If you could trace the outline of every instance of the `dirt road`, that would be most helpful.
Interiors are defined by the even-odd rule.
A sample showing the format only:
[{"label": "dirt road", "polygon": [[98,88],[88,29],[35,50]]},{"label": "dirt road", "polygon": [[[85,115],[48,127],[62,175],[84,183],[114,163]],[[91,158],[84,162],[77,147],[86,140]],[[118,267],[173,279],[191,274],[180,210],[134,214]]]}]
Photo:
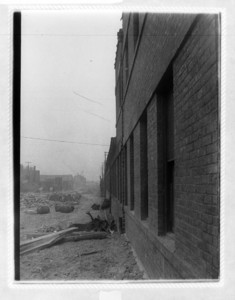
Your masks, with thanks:
[{"label": "dirt road", "polygon": [[[135,259],[130,245],[125,236],[115,232],[109,238],[101,240],[87,240],[75,242],[68,242],[52,246],[52,247],[37,251],[20,257],[20,276],[21,280],[100,280],[130,280],[143,279],[144,274],[139,268]],[[31,195],[31,199],[27,200],[30,195],[24,194],[21,198],[21,213],[20,217],[21,231],[21,241],[26,240],[28,232],[47,232],[58,231],[66,228],[72,223],[85,223],[90,221],[90,217],[85,212],[90,211],[93,216],[101,215],[100,211],[95,211],[90,208],[95,203],[100,204],[102,199],[94,194],[83,194],[78,203],[74,204],[75,210],[71,213],[64,213],[56,212],[54,208],[55,203],[48,200],[48,195]],[[43,215],[26,213],[29,209],[33,210],[39,205],[39,201],[42,204],[47,204],[50,208],[50,213]]]}]

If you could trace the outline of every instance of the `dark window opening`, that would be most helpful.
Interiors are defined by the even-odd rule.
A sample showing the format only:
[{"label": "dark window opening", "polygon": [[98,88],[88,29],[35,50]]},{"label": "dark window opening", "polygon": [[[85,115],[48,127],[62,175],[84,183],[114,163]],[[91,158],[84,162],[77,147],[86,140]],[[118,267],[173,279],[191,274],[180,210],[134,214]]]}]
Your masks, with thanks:
[{"label": "dark window opening", "polygon": [[133,132],[130,137],[130,210],[134,210],[134,147]]},{"label": "dark window opening", "polygon": [[118,175],[117,173],[118,177],[118,181],[117,179],[118,185],[118,199],[120,202],[120,156],[118,156],[117,163],[117,171]]},{"label": "dark window opening", "polygon": [[139,35],[139,15],[138,13],[134,13],[133,16],[133,29],[134,45],[134,49],[136,46]]},{"label": "dark window opening", "polygon": [[122,105],[123,97],[123,93],[122,80],[122,76],[120,75],[118,84],[119,92],[119,99],[120,107]]},{"label": "dark window opening", "polygon": [[117,162],[117,158],[115,161],[114,167],[115,166],[114,172],[115,171],[114,175],[115,185],[115,197],[118,197],[118,174],[117,169],[118,171]]},{"label": "dark window opening", "polygon": [[119,172],[120,178],[119,176],[120,184],[120,203],[123,203],[123,155],[121,150],[120,154],[120,158],[119,162],[120,174]]},{"label": "dark window opening", "polygon": [[127,148],[125,144],[124,151],[124,205],[126,205],[127,207],[128,203],[127,190]]},{"label": "dark window opening", "polygon": [[127,84],[129,73],[129,66],[128,51],[128,41],[126,41],[124,56],[125,61],[124,66],[125,77],[125,81]]},{"label": "dark window opening", "polygon": [[112,169],[112,176],[113,190],[113,194],[116,198],[117,195],[116,194],[116,162],[114,162]]},{"label": "dark window opening", "polygon": [[117,159],[117,198],[120,199],[120,183],[119,176],[120,178],[119,174],[120,172],[119,165],[119,156]]},{"label": "dark window opening", "polygon": [[141,219],[143,220],[147,219],[148,215],[148,165],[147,144],[147,112],[145,111],[142,116],[140,120],[140,170],[141,190]]},{"label": "dark window opening", "polygon": [[169,232],[173,232],[174,226],[174,161],[169,161],[171,162],[167,162],[167,186],[166,191],[167,189],[167,195],[166,199],[167,203],[166,204],[166,227],[167,225],[166,231]]},{"label": "dark window opening", "polygon": [[163,164],[165,171],[164,194],[164,198],[160,200],[164,202],[164,222],[165,232],[174,232],[174,165],[175,167],[174,158],[175,157],[174,150],[174,109],[173,86],[173,75],[172,64],[170,66],[164,75],[160,83],[157,91],[158,97],[162,103],[163,107],[163,120],[162,125],[163,137],[162,141],[163,157],[164,164]]}]

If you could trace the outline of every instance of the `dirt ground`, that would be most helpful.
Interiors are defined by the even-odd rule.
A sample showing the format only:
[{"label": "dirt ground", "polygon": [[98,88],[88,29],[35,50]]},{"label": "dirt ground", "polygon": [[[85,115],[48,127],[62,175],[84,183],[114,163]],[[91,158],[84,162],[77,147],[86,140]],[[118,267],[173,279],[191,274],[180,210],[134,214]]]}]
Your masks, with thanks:
[{"label": "dirt ground", "polygon": [[[64,243],[23,255],[20,258],[20,280],[112,280],[132,280],[145,279],[144,272],[140,270],[139,266],[135,258],[129,242],[123,234],[121,235],[116,231],[107,238],[100,240],[86,240],[74,242],[68,242]],[[21,241],[28,239],[27,234],[37,232],[48,233],[61,230],[67,228],[73,223],[86,223],[90,221],[90,217],[85,213],[89,210],[95,218],[98,214],[103,218],[102,211],[95,211],[90,208],[95,203],[100,204],[102,200],[99,196],[93,194],[83,193],[81,198],[76,202],[71,203],[75,208],[73,212],[69,213],[64,213],[56,212],[54,207],[55,201],[48,200],[48,194],[25,193],[21,195],[20,234]],[[48,205],[51,213],[42,215],[28,213],[34,210],[41,205]],[[98,251],[89,255],[88,253]]]}]

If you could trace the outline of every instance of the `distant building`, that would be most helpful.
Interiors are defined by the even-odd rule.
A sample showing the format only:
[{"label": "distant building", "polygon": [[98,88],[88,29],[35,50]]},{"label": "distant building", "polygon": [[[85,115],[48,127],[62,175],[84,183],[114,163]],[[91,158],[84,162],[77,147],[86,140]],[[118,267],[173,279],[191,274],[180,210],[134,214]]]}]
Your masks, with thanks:
[{"label": "distant building", "polygon": [[72,175],[62,175],[62,189],[65,190],[73,190],[74,188],[74,180]]},{"label": "distant building", "polygon": [[30,167],[24,167],[22,164],[20,167],[21,172],[20,173],[20,178],[22,182],[35,183],[39,183],[40,181],[40,171],[38,170],[36,170],[36,166]]},{"label": "distant building", "polygon": [[40,178],[40,184],[44,191],[50,191],[51,188],[55,191],[69,190],[73,190],[74,183],[72,175],[41,175]]},{"label": "distant building", "polygon": [[37,189],[40,183],[40,171],[38,170],[36,170],[36,166],[31,167],[29,166],[25,167],[22,165],[20,165],[20,181],[21,191],[29,191]]},{"label": "distant building", "polygon": [[86,187],[86,178],[83,176],[79,174],[78,174],[74,176],[74,188],[77,189],[83,188]]},{"label": "distant building", "polygon": [[111,210],[120,230],[125,232],[150,278],[180,279],[199,278],[218,278],[220,267],[219,259],[220,247],[220,169],[219,78],[219,49],[218,16],[205,14],[153,14],[123,13],[123,28],[119,31],[115,65],[116,77],[116,138],[112,138],[105,168],[105,196],[111,198]]}]

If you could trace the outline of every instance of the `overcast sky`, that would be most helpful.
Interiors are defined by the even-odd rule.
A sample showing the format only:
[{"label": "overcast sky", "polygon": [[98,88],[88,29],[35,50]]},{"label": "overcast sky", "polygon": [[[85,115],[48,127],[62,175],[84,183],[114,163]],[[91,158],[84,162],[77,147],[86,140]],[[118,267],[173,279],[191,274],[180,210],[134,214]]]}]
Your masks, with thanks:
[{"label": "overcast sky", "polygon": [[[35,12],[29,11],[22,13],[22,45],[21,120],[21,163],[30,162],[40,170],[41,174],[70,174],[83,173],[89,180],[98,180],[101,172],[101,165],[104,159],[104,152],[108,151],[111,137],[115,135],[115,76],[114,67],[117,38],[117,32],[121,26],[121,12]],[[101,144],[99,145],[88,145],[40,140],[44,139],[84,143]]]}]

